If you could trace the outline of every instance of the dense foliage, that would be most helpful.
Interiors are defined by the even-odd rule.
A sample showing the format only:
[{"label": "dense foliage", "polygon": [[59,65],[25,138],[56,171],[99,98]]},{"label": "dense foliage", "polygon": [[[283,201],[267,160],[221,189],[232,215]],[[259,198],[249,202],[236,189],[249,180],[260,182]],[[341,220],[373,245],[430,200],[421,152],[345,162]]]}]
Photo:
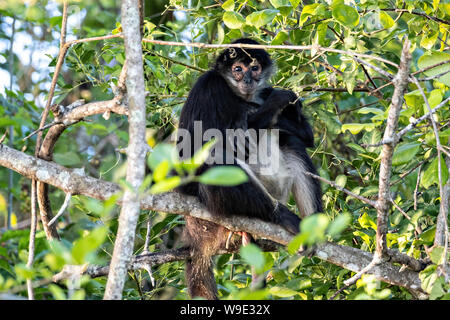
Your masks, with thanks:
[{"label": "dense foliage", "polygon": [[[226,44],[245,35],[269,45],[315,45],[374,55],[398,64],[404,39],[410,39],[413,58],[411,73],[449,59],[450,2],[435,0],[359,1],[241,0],[145,1],[144,37],[151,39]],[[302,98],[305,112],[314,127],[316,146],[310,153],[320,175],[357,194],[373,199],[377,197],[381,146],[369,146],[381,141],[394,88],[386,76],[344,54],[311,50],[300,51],[269,50],[278,68],[271,82],[276,86],[291,89]],[[254,246],[247,247],[238,254],[217,256],[215,273],[222,299],[329,299],[353,273],[314,257],[301,257],[290,254],[299,243],[311,244],[326,239],[372,252],[375,246],[376,210],[326,184],[322,184],[325,212],[303,221],[301,234],[292,245],[279,252],[264,253]],[[4,80],[0,98],[0,132],[13,128],[12,147],[33,154],[36,136],[23,140],[39,126],[40,117],[55,64],[61,24],[61,4],[53,1],[37,1],[25,2],[8,0],[0,3],[0,67],[3,73],[13,75],[13,86]],[[403,137],[393,156],[392,189],[393,199],[399,208],[392,205],[389,224],[388,246],[416,258],[431,258],[432,264],[421,272],[422,285],[432,299],[450,299],[450,288],[436,272],[437,266],[445,256],[443,246],[428,250],[433,244],[436,219],[439,210],[438,161],[441,161],[442,181],[449,179],[449,160],[437,158],[436,142],[431,123],[425,120]],[[119,210],[113,199],[103,202],[82,196],[74,196],[66,214],[59,220],[60,242],[49,244],[42,229],[37,233],[35,265],[26,268],[29,236],[28,227],[0,231],[0,290],[26,295],[25,280],[41,281],[60,271],[65,264],[107,264],[112,253]],[[218,50],[144,43],[144,59],[147,96],[147,142],[153,147],[164,142],[176,126],[178,114],[193,83],[217,56]],[[71,126],[57,142],[53,161],[70,168],[84,168],[89,175],[109,181],[123,182],[125,175],[125,156],[118,151],[128,145],[127,117],[112,114],[108,121],[99,115]],[[116,83],[125,57],[121,38],[75,44],[70,48],[57,83],[54,102],[68,105],[78,99],[95,101],[113,98],[111,82]],[[125,299],[186,299],[184,261],[153,266],[154,286],[145,270],[129,274],[124,293]],[[70,3],[68,39],[77,39],[120,33],[120,8],[114,0],[96,1],[74,1]],[[183,217],[163,212],[142,212],[136,232],[135,254],[142,253],[147,231],[147,221],[151,223],[150,252],[180,247]],[[63,285],[44,283],[35,289],[36,299],[102,299],[106,277],[92,279],[86,276],[76,281],[68,281]],[[14,195],[12,224],[15,228],[30,217],[30,181],[16,174],[12,185],[8,183],[9,171],[0,168],[0,214],[6,222],[9,191]],[[373,276],[367,275],[339,295],[345,299],[411,299],[412,295],[405,289],[377,281]],[[439,76],[450,68],[447,63],[417,75],[432,108],[450,96],[450,73]],[[410,82],[399,121],[400,129],[429,111],[417,87]],[[441,144],[448,147],[450,136],[450,110],[448,104],[435,113]],[[253,292],[248,286],[251,278],[249,264],[267,276],[267,287]],[[152,192],[167,191],[176,184],[163,175],[148,178],[164,184]],[[56,212],[64,200],[64,192],[51,188],[51,202]],[[394,76],[398,70],[392,65],[378,61],[368,61]],[[155,158],[168,152],[166,147],[155,148]],[[35,62],[32,57],[38,53],[40,58]],[[292,199],[289,204],[296,211],[295,204]],[[158,166],[149,159],[149,166]]]}]

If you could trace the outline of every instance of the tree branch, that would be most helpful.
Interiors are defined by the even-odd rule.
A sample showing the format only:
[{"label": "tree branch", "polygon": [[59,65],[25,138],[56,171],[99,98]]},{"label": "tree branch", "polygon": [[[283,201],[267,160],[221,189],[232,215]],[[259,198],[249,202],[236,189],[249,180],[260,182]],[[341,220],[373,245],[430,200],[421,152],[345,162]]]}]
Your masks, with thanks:
[{"label": "tree branch", "polygon": [[140,12],[138,2],[131,0],[122,0],[121,16],[125,47],[125,54],[127,62],[127,70],[126,83],[129,111],[129,144],[127,148],[127,166],[126,181],[131,186],[124,191],[123,204],[119,218],[119,224],[112,257],[111,264],[104,295],[104,300],[120,300],[122,296],[122,291],[125,283],[127,271],[127,265],[132,255],[134,244],[135,232],[140,211],[139,196],[139,188],[144,180],[145,174],[146,140],[145,141],[146,119],[145,86],[143,66],[140,18]]},{"label": "tree branch", "polygon": [[399,70],[393,81],[395,87],[392,99],[392,103],[390,107],[386,127],[383,138],[384,141],[393,141],[393,144],[384,144],[381,154],[381,160],[379,178],[379,190],[377,204],[377,220],[376,243],[376,254],[382,259],[386,256],[387,250],[386,241],[386,237],[388,225],[389,201],[391,198],[389,189],[392,163],[392,158],[396,143],[393,139],[397,128],[399,115],[403,102],[403,95],[407,87],[409,80],[409,68],[411,60],[411,55],[409,51],[410,43],[406,37],[403,46]]},{"label": "tree branch", "polygon": [[406,13],[420,16],[424,17],[430,20],[432,20],[436,22],[445,24],[450,25],[450,21],[449,21],[432,16],[426,14],[415,10],[410,11],[406,9],[392,8],[387,8],[383,9],[379,9],[383,11],[394,12]]},{"label": "tree branch", "polygon": [[[66,192],[75,195],[83,195],[102,200],[107,200],[112,196],[121,192],[120,187],[116,184],[86,176],[80,169],[68,169],[55,163],[34,157],[0,144],[0,165],[9,168],[30,179],[35,179],[54,186]],[[233,231],[245,231],[257,237],[268,239],[283,245],[287,244],[292,240],[293,236],[280,226],[259,220],[240,217],[219,217],[211,215],[196,198],[182,195],[173,192],[154,195],[145,194],[141,199],[140,204],[141,209],[159,211],[192,216],[193,217],[211,221],[224,226]],[[327,242],[318,245],[315,253],[319,258],[347,269],[357,272],[361,270],[372,261],[373,255],[364,251]],[[410,290],[417,290],[423,293],[417,272],[410,270],[404,270],[400,273],[400,268],[384,261],[368,273],[375,275],[379,280],[404,287]],[[122,205],[122,199],[118,199],[117,204]],[[391,262],[396,261],[391,258]]]}]

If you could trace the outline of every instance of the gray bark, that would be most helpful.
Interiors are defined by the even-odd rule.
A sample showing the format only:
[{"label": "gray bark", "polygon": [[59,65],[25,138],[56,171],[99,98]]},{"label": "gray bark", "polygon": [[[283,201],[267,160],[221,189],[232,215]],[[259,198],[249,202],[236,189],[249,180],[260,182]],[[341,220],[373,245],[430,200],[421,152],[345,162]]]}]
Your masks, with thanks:
[{"label": "gray bark", "polygon": [[389,112],[386,127],[382,141],[392,141],[394,142],[384,144],[381,153],[381,160],[379,178],[379,190],[377,204],[377,235],[376,252],[379,258],[386,257],[387,253],[386,236],[388,225],[388,216],[390,204],[390,181],[392,165],[392,158],[396,144],[393,138],[398,126],[398,120],[403,101],[403,96],[409,82],[409,68],[411,60],[411,55],[409,51],[410,43],[406,37],[403,47],[399,70],[393,81],[395,87]]},{"label": "gray bark", "polygon": [[132,256],[134,244],[135,231],[140,210],[139,194],[138,190],[145,176],[145,164],[146,148],[145,135],[146,123],[145,86],[143,72],[143,67],[139,9],[137,1],[123,0],[121,9],[126,58],[128,67],[126,82],[129,112],[129,144],[127,150],[127,158],[128,158],[126,179],[131,187],[125,190],[122,207],[119,218],[119,226],[116,239],[107,283],[104,296],[104,300],[118,300],[122,298],[122,292],[126,278],[128,264]]},{"label": "gray bark", "polygon": [[[115,194],[121,191],[120,187],[116,184],[86,176],[81,170],[73,169],[68,169],[55,163],[33,157],[3,145],[0,145],[0,165],[11,169],[30,179],[40,180],[74,195],[80,194],[101,200],[106,200]],[[168,212],[177,214],[188,215],[207,220],[223,225],[233,230],[244,231],[285,245],[292,240],[292,235],[279,226],[258,220],[239,217],[224,218],[212,216],[194,197],[188,197],[172,192],[157,195],[145,194],[140,201],[141,209]],[[315,255],[324,260],[356,272],[362,270],[373,258],[373,254],[357,249],[326,242],[318,245]],[[420,280],[416,271],[406,269],[401,272],[399,267],[394,266],[391,262],[395,261],[394,254],[390,254],[392,261],[388,262],[383,262],[366,273],[374,274],[378,280],[404,287],[410,290],[416,290],[423,292],[420,288]],[[118,199],[118,204],[122,204],[122,199]]]}]

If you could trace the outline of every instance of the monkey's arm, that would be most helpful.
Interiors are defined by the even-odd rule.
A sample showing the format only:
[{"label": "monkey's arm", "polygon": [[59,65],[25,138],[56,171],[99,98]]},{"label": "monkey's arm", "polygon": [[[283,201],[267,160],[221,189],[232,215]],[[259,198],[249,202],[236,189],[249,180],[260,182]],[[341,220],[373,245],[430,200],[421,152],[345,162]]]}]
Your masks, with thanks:
[{"label": "monkey's arm", "polygon": [[289,210],[286,206],[273,200],[251,180],[238,186],[228,187],[205,185],[199,184],[199,195],[200,201],[206,205],[209,211],[221,215],[230,216],[228,215],[244,216],[252,218],[258,218],[265,221],[272,222],[281,226],[290,232],[295,234],[299,232],[299,228],[300,218]]},{"label": "monkey's arm", "polygon": [[308,122],[307,118],[303,115],[302,110],[302,105],[300,101],[297,101],[295,104],[285,107],[277,119],[277,123],[275,127],[279,128],[280,130],[297,137],[301,139],[305,147],[309,148],[314,147],[314,137],[313,133],[312,128]]},{"label": "monkey's arm", "polygon": [[277,121],[278,117],[283,110],[297,99],[295,93],[289,90],[284,90],[268,88],[266,92],[271,89],[270,93],[261,106],[253,114],[249,114],[248,119],[248,127],[255,129],[262,129],[272,127]]}]

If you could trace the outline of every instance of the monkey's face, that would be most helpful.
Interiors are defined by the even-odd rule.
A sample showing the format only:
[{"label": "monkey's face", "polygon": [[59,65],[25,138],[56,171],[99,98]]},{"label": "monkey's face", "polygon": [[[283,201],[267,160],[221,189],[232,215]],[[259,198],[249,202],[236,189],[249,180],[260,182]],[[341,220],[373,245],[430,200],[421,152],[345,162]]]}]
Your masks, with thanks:
[{"label": "monkey's face", "polygon": [[237,61],[232,64],[230,72],[229,81],[235,92],[240,96],[246,100],[251,100],[256,92],[261,86],[263,82],[261,79],[262,71],[262,67],[258,61],[254,60],[251,64],[247,64],[241,61]]}]

